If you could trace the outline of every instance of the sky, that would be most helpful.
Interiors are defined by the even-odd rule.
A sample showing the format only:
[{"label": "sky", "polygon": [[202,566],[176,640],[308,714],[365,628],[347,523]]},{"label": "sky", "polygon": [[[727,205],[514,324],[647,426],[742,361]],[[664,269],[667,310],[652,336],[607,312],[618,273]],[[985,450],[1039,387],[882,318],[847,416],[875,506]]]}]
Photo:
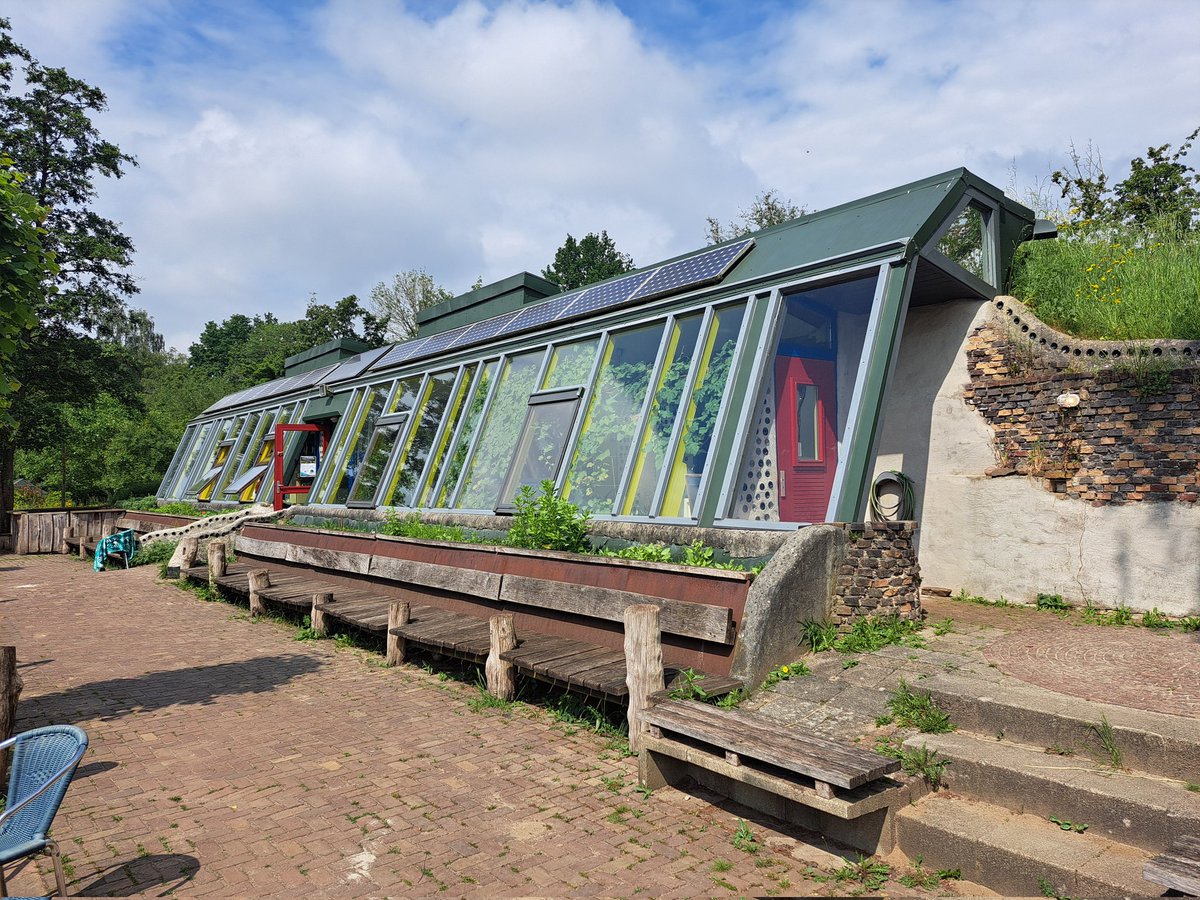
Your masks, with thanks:
[{"label": "sky", "polygon": [[96,120],[102,133],[139,161],[122,179],[101,181],[96,209],[119,222],[135,244],[136,307],[146,308],[171,347],[186,350],[207,323],[238,313],[300,318],[311,296],[327,304],[418,267],[455,293],[523,271],[541,272],[566,237],[605,230],[639,267],[704,246],[706,216],[729,220],[767,189],[810,209],[824,208],[963,165],[1022,201],[1049,190],[1048,174],[1091,143],[1117,180],[1149,145],[1178,144],[1200,121],[1200,4],[1187,0],[1138,3],[1073,0],[810,0],[667,0],[584,2],[389,0],[41,0],[8,10],[13,37],[45,65],[60,66],[106,91],[109,109]]}]

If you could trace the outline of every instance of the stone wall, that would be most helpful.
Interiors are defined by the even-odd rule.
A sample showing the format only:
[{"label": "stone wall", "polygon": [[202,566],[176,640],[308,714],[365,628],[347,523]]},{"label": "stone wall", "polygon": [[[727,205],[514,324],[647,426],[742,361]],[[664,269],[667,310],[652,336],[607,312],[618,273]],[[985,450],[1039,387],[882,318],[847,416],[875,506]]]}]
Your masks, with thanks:
[{"label": "stone wall", "polygon": [[849,536],[845,557],[836,576],[832,619],[838,623],[840,631],[848,631],[855,620],[869,616],[897,616],[903,619],[915,619],[921,616],[919,594],[921,581],[920,568],[913,539],[917,528],[916,522],[878,522],[870,523],[838,524]]},{"label": "stone wall", "polygon": [[[1192,368],[1173,368],[1171,360],[1126,355],[1121,362],[1108,357],[1109,368],[1096,371],[1074,368],[1071,361],[1037,352],[1002,322],[991,321],[976,329],[966,345],[970,381],[963,398],[983,416],[994,432],[993,444],[998,464],[991,475],[1030,475],[1041,479],[1045,488],[1100,506],[1145,501],[1197,502],[1200,493],[1200,372]],[[1063,407],[1056,401],[1061,395],[1078,405]]]}]

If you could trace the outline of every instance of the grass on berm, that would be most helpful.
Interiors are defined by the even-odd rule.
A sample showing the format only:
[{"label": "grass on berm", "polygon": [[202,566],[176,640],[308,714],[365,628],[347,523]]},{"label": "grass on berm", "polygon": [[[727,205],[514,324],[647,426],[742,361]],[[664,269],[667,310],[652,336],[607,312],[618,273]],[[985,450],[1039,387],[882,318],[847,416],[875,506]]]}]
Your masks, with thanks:
[{"label": "grass on berm", "polygon": [[1087,223],[1060,225],[1059,239],[1027,242],[1018,249],[1009,291],[1024,302],[1048,325],[1080,338],[1108,340],[1153,339],[1179,339],[1200,340],[1200,231],[1179,235],[1169,231]]}]

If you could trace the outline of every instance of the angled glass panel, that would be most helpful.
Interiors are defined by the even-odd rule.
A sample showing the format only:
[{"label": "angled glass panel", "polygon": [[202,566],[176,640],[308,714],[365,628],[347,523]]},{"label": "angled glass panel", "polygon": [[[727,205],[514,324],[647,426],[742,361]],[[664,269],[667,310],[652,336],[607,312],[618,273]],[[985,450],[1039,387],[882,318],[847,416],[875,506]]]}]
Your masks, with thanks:
[{"label": "angled glass panel", "polygon": [[553,351],[549,366],[541,386],[542,391],[587,384],[599,344],[599,337],[594,337],[585,340],[556,346]]},{"label": "angled glass panel", "polygon": [[252,464],[260,450],[263,436],[279,411],[274,409],[264,412],[251,414],[236,447],[230,462],[217,483],[215,494],[220,494],[229,500],[227,485],[238,478],[247,467]]},{"label": "angled glass panel", "polygon": [[544,480],[555,481],[580,403],[582,392],[581,387],[538,394],[530,399],[521,436],[514,457],[514,464],[502,494],[502,505],[508,507],[523,488],[528,487],[536,491]]},{"label": "angled glass panel", "polygon": [[387,406],[387,412],[377,422],[364,455],[363,461],[348,497],[349,502],[364,503],[373,501],[396,442],[407,423],[411,411],[418,401],[418,394],[422,389],[423,375],[415,375],[400,381],[391,403]]},{"label": "angled glass panel", "polygon": [[697,360],[698,368],[695,384],[686,409],[681,438],[675,451],[660,515],[668,517],[691,517],[695,515],[695,504],[719,412],[726,393],[726,386],[745,311],[744,304],[716,310],[702,353]]},{"label": "angled glass panel", "polygon": [[335,470],[328,493],[328,503],[343,504],[348,500],[351,486],[357,477],[366,456],[366,446],[374,429],[376,420],[382,413],[391,385],[386,383],[367,388],[357,419],[345,436],[345,450],[341,462],[335,465]]},{"label": "angled glass panel", "polygon": [[[275,425],[281,421],[286,421],[294,406],[288,404],[264,414],[255,433],[248,444],[237,472],[231,476],[223,492],[225,498],[238,500],[242,502],[253,502],[261,485],[261,480],[273,458]],[[254,477],[247,477],[247,472],[255,472]]]},{"label": "angled glass panel", "polygon": [[470,461],[462,492],[456,506],[467,509],[494,509],[496,505],[519,438],[528,399],[533,390],[544,352],[540,349],[509,358],[500,377],[494,399],[481,426],[481,431],[473,457]]},{"label": "angled glass panel", "polygon": [[611,514],[630,452],[633,448],[643,406],[663,334],[664,322],[660,322],[614,334],[607,342],[596,385],[592,393],[564,490],[564,496],[582,509],[595,513]]},{"label": "angled glass panel", "polygon": [[443,416],[444,426],[435,438],[436,446],[432,447],[429,455],[428,470],[423,487],[413,506],[429,506],[446,461],[449,457],[448,451],[463,413],[468,408],[466,401],[478,364],[472,364],[465,367],[457,388],[448,402]]},{"label": "angled glass panel", "polygon": [[975,276],[985,281],[989,281],[985,257],[985,224],[984,211],[972,202],[964,210],[939,240],[936,249]]},{"label": "angled glass panel", "polygon": [[185,429],[185,433],[178,446],[156,492],[156,496],[164,496],[166,489],[174,479],[191,443],[195,438],[197,429],[195,425],[190,425]]},{"label": "angled glass panel", "polygon": [[181,483],[185,483],[190,477],[191,469],[204,442],[213,427],[213,422],[190,427],[190,438],[175,470],[164,483],[160,496],[175,499],[182,494]]},{"label": "angled glass panel", "polygon": [[189,450],[187,458],[180,470],[168,495],[173,498],[181,498],[187,495],[187,488],[198,476],[197,468],[203,465],[209,443],[219,425],[218,421],[209,421],[200,426],[200,430],[193,444]]},{"label": "angled glass panel", "polygon": [[682,402],[703,318],[703,313],[695,313],[675,320],[668,340],[662,370],[654,387],[648,421],[640,439],[629,491],[622,509],[623,515],[652,515],[657,485],[666,466],[670,440]]},{"label": "angled glass panel", "polygon": [[318,475],[310,494],[314,502],[323,503],[330,502],[327,498],[330,493],[329,486],[335,481],[335,475],[340,474],[338,463],[344,452],[350,434],[355,431],[365,399],[370,392],[370,388],[360,388],[355,391],[348,404],[346,412],[338,422],[327,449],[326,457],[322,460]]},{"label": "angled glass panel", "polygon": [[478,428],[487,399],[492,389],[498,366],[497,360],[487,362],[468,402],[465,416],[453,439],[453,449],[449,455],[446,471],[437,495],[436,502],[430,505],[442,508],[449,508],[452,502],[462,475],[471,444]]},{"label": "angled glass panel", "polygon": [[207,500],[211,498],[213,486],[227,463],[237,436],[244,424],[245,416],[237,416],[224,420],[218,433],[216,443],[213,449],[208,468],[200,473],[189,489],[189,495],[194,496],[198,499]]},{"label": "angled glass panel", "polygon": [[419,480],[424,470],[436,437],[446,415],[457,373],[451,370],[433,375],[429,378],[423,403],[413,414],[416,418],[405,439],[405,445],[401,450],[395,472],[382,504],[407,507],[414,506]]}]

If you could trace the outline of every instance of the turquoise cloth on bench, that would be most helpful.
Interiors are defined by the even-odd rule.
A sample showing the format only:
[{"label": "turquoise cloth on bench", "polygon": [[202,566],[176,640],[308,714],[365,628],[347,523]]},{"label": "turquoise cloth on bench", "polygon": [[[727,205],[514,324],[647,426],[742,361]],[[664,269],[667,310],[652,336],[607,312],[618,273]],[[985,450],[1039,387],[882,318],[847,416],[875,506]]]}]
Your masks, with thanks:
[{"label": "turquoise cloth on bench", "polygon": [[94,571],[98,572],[103,571],[106,557],[115,553],[123,554],[125,568],[129,568],[129,560],[136,549],[136,534],[131,528],[103,538],[97,544],[94,556]]}]

